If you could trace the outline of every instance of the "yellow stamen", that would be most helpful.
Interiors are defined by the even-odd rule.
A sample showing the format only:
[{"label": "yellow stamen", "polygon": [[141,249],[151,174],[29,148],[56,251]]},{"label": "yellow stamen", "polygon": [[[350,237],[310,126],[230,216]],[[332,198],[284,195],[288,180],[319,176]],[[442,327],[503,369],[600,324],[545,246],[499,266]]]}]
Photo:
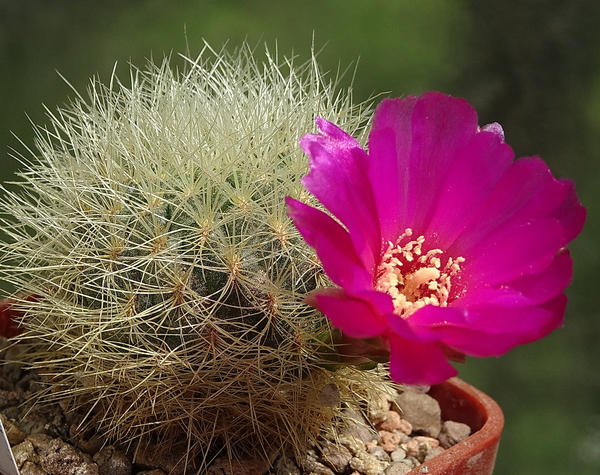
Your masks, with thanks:
[{"label": "yellow stamen", "polygon": [[382,257],[376,276],[375,289],[387,293],[393,298],[395,313],[403,318],[407,318],[417,310],[427,305],[447,306],[451,289],[451,280],[461,269],[461,264],[466,260],[462,257],[453,258],[449,257],[443,267],[441,257],[444,252],[440,249],[432,249],[423,254],[424,235],[402,244],[408,238],[412,236],[412,229],[407,229],[394,243],[390,241],[387,248]]}]

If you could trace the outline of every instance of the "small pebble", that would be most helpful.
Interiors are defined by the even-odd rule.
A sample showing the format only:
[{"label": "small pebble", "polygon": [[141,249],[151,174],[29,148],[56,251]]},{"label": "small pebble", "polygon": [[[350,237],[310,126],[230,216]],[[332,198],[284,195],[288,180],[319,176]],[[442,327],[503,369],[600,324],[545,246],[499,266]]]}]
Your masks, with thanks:
[{"label": "small pebble", "polygon": [[405,459],[407,455],[405,450],[398,448],[391,453],[390,456],[392,462],[397,462],[401,461]]},{"label": "small pebble", "polygon": [[379,444],[386,452],[390,453],[396,450],[401,442],[401,437],[399,434],[386,431],[382,430],[383,431],[379,431]]},{"label": "small pebble", "polygon": [[16,446],[12,447],[13,456],[17,465],[22,467],[26,462],[33,463],[40,461],[35,450],[33,443],[27,438],[26,440]]},{"label": "small pebble", "polygon": [[376,446],[369,449],[368,448],[368,453],[369,453],[374,456],[377,460],[382,461],[388,462],[391,460],[389,455],[388,454],[383,448],[379,446]]},{"label": "small pebble", "polygon": [[439,446],[437,447],[433,447],[428,450],[424,460],[424,462],[426,462],[430,460],[434,457],[438,455],[439,455],[445,451],[445,449]]},{"label": "small pebble", "polygon": [[36,449],[40,455],[40,467],[48,473],[54,475],[99,475],[97,464],[86,460],[85,455],[75,448],[61,439],[56,438],[50,440],[46,443],[40,443]]},{"label": "small pebble", "polygon": [[[299,464],[306,469],[308,473],[312,473],[315,475],[335,475],[333,471],[328,467],[322,463],[318,461],[314,451],[308,450],[305,459]],[[221,472],[217,472],[213,475],[226,475],[219,473]],[[234,475],[239,475],[237,474],[231,474]]]},{"label": "small pebble", "polygon": [[27,436],[27,434],[18,427],[15,422],[7,418],[4,414],[0,413],[0,421],[3,425],[6,433],[7,438],[11,446],[19,444],[24,441]]},{"label": "small pebble", "polygon": [[410,462],[394,462],[389,465],[384,471],[384,475],[405,475],[409,473],[414,467]]},{"label": "small pebble", "polygon": [[428,444],[430,448],[439,447],[440,443],[438,439],[430,437],[422,436],[417,436],[413,439],[416,440],[419,444],[423,443]]},{"label": "small pebble", "polygon": [[410,441],[405,444],[405,449],[407,456],[415,456],[418,454],[419,450],[419,442],[414,439],[411,439]]},{"label": "small pebble", "polygon": [[397,405],[402,409],[403,416],[412,426],[414,431],[431,437],[437,437],[441,430],[442,423],[441,418],[441,410],[439,404],[435,399],[428,395],[408,391],[400,394],[396,400]]},{"label": "small pebble", "polygon": [[124,452],[111,445],[103,447],[103,448],[93,456],[93,461],[98,464],[100,475],[132,475],[132,464],[131,462]]},{"label": "small pebble", "polygon": [[366,475],[380,475],[390,463],[378,460],[372,455],[364,451],[357,453],[355,457],[351,459],[350,464],[351,468],[360,472]]},{"label": "small pebble", "polygon": [[321,450],[321,455],[318,460],[320,462],[328,466],[336,472],[344,472],[349,467],[349,463],[353,456],[349,449],[343,445],[339,445],[331,443],[326,443]]},{"label": "small pebble", "polygon": [[33,463],[28,461],[24,463],[24,464],[20,469],[20,475],[47,475],[46,472]]},{"label": "small pebble", "polygon": [[344,411],[347,418],[347,426],[344,432],[365,443],[370,442],[377,437],[369,426],[370,425],[361,413],[355,410],[347,409]]},{"label": "small pebble", "polygon": [[386,415],[384,420],[376,425],[377,430],[383,430],[391,432],[401,427],[401,417],[397,412],[393,411],[387,411]]},{"label": "small pebble", "polygon": [[464,440],[471,434],[471,428],[467,424],[451,421],[445,421],[442,425],[442,429],[438,437],[442,447],[447,449]]},{"label": "small pebble", "polygon": [[410,435],[413,431],[413,429],[412,424],[405,419],[400,419],[398,430],[406,435]]}]

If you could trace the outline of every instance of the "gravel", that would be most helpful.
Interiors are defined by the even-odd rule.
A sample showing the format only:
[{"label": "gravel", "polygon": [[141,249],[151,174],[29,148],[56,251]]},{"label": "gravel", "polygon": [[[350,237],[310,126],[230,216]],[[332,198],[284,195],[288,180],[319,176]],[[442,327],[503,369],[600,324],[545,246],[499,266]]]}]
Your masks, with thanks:
[{"label": "gravel", "polygon": [[[451,421],[441,421],[438,402],[422,392],[408,391],[391,395],[385,394],[367,408],[368,419],[358,411],[348,409],[349,422],[339,433],[331,435],[314,446],[309,447],[300,461],[282,454],[269,465],[260,459],[243,459],[231,461],[226,458],[216,458],[208,469],[202,472],[193,467],[186,469],[176,462],[178,456],[157,458],[155,450],[138,451],[135,463],[124,448],[93,434],[78,434],[75,429],[81,418],[77,414],[65,413],[59,405],[37,408],[27,402],[29,395],[39,387],[37,375],[26,372],[16,365],[4,364],[0,373],[0,420],[4,426],[21,475],[185,475],[331,475],[402,475],[468,437],[470,429],[467,425]],[[0,352],[6,343],[0,339]]]}]

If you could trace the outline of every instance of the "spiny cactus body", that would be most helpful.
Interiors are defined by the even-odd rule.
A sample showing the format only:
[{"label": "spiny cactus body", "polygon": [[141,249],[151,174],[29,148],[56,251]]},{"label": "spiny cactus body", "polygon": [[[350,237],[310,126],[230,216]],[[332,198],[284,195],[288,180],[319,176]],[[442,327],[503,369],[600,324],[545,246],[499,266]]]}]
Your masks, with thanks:
[{"label": "spiny cactus body", "polygon": [[339,405],[323,403],[322,388],[337,387],[342,401],[354,401],[369,389],[369,376],[348,368],[335,371],[325,369],[331,348],[330,328],[323,316],[301,302],[307,292],[325,284],[319,263],[286,216],[285,195],[309,201],[299,181],[307,170],[307,161],[297,145],[298,138],[312,129],[314,116],[329,118],[357,135],[364,124],[368,108],[353,106],[349,93],[339,93],[335,84],[325,82],[314,60],[296,69],[290,60],[280,64],[267,54],[264,65],[257,64],[247,46],[230,55],[206,50],[177,75],[165,64],[132,71],[130,87],[113,78],[109,88],[93,81],[88,102],[80,98],[69,107],[50,115],[51,126],[37,129],[38,159],[26,161],[19,190],[6,193],[1,206],[10,243],[2,245],[2,276],[36,299],[22,300],[24,333],[16,340],[28,346],[27,361],[50,384],[40,400],[56,400],[87,411],[87,422],[122,443],[157,442],[168,451],[180,443],[191,456],[222,446],[232,454],[250,448],[268,452],[272,446],[299,445],[317,436],[339,412]]}]

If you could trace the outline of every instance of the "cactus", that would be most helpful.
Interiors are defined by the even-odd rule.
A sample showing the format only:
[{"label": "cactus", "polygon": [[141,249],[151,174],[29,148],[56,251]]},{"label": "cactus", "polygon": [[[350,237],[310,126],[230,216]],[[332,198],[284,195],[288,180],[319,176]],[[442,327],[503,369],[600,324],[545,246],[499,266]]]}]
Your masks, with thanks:
[{"label": "cactus", "polygon": [[[319,436],[341,413],[342,403],[356,406],[379,377],[351,368],[328,368],[335,349],[327,319],[302,302],[307,292],[328,283],[312,250],[306,246],[286,214],[285,195],[313,203],[300,184],[308,163],[297,145],[298,138],[310,130],[317,115],[341,124],[355,136],[364,130],[369,105],[353,105],[350,91],[340,91],[336,81],[326,81],[314,59],[297,67],[290,58],[280,62],[268,52],[261,66],[247,45],[230,54],[205,48],[196,60],[188,59],[182,73],[173,72],[168,60],[141,71],[132,67],[129,87],[113,76],[108,87],[92,80],[87,101],[80,96],[68,107],[49,114],[50,126],[36,128],[37,159],[20,158],[25,167],[17,191],[8,191],[0,204],[10,242],[0,245],[2,277],[34,298],[21,298],[23,332],[15,341],[27,347],[25,362],[43,376],[47,388],[36,396],[40,404],[55,401],[86,414],[87,425],[132,447],[153,442],[166,451],[185,449],[189,458],[225,450],[231,456],[255,449],[269,456],[275,446],[298,448]],[[341,403],[332,403],[322,393],[333,388]]]}]

